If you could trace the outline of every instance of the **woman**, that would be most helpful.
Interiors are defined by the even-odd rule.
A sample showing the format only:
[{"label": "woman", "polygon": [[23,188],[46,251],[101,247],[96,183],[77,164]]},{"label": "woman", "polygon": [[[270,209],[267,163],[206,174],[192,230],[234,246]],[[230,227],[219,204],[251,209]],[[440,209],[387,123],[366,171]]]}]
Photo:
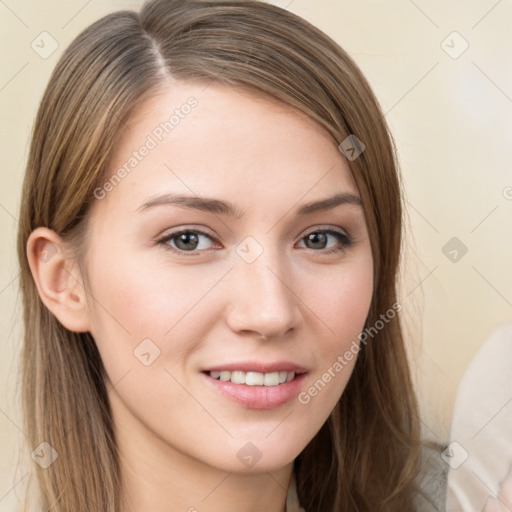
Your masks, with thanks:
[{"label": "woman", "polygon": [[393,142],[382,113],[364,76],[344,50],[308,22],[278,7],[254,1],[153,1],[144,5],[140,13],[121,11],[104,17],[80,34],[61,57],[48,85],[37,116],[23,190],[18,243],[24,309],[23,396],[26,421],[44,511],[285,511],[416,511],[420,447],[417,413],[401,331],[396,286],[401,238],[401,195]]}]

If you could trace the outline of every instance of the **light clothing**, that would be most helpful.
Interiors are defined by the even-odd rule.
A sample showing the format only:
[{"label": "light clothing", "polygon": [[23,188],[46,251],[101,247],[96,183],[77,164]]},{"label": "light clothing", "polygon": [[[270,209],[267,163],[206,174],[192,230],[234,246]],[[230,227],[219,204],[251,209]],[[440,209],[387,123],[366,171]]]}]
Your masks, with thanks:
[{"label": "light clothing", "polygon": [[[489,497],[499,494],[512,463],[512,324],[506,324],[496,329],[481,347],[467,369],[459,385],[454,409],[449,448],[447,453],[452,457],[448,477],[448,486],[446,512],[482,512]],[[501,509],[509,511],[509,506]]]},{"label": "light clothing", "polygon": [[292,473],[287,495],[286,502],[286,512],[305,512],[305,510],[300,506],[297,494],[296,483],[295,478],[295,474],[292,470]]}]

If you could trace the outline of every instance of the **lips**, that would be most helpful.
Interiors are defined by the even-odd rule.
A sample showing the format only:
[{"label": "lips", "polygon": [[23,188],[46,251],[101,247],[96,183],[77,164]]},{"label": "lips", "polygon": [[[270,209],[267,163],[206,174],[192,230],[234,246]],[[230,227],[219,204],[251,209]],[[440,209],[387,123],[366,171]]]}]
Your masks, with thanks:
[{"label": "lips", "polygon": [[266,373],[279,372],[287,371],[285,372],[293,372],[296,374],[300,374],[307,371],[305,367],[295,363],[287,361],[283,361],[267,362],[269,363],[250,361],[252,362],[237,362],[213,366],[205,369],[204,372],[221,371],[236,371]]},{"label": "lips", "polygon": [[213,367],[203,371],[207,383],[224,396],[244,407],[254,409],[273,409],[291,401],[299,392],[306,374],[306,370],[303,366],[290,362],[283,361],[270,363],[254,362],[244,362],[227,364]]}]

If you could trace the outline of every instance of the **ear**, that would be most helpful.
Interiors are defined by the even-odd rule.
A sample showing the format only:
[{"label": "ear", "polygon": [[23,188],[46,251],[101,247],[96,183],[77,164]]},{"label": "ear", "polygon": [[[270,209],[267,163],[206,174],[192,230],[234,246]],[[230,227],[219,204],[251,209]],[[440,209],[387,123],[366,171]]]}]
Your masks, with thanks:
[{"label": "ear", "polygon": [[29,265],[40,297],[45,306],[52,312],[64,327],[71,331],[78,332],[84,332],[89,331],[89,322],[86,295],[82,278],[76,261],[68,256],[69,251],[61,238],[53,231],[44,227],[38,227],[30,235],[27,242],[27,253]]}]

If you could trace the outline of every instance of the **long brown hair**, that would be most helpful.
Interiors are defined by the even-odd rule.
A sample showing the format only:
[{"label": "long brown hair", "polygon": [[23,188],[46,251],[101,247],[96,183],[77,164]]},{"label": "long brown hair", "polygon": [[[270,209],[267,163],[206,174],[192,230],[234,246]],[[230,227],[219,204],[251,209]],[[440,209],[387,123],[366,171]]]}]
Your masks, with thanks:
[{"label": "long brown hair", "polygon": [[[250,0],[153,0],[144,5],[139,13],[124,10],[107,15],[83,31],[64,52],[51,76],[36,118],[24,182],[17,243],[25,329],[22,365],[25,426],[32,449],[45,440],[59,453],[59,462],[46,469],[36,467],[43,507],[54,512],[121,512],[121,483],[116,443],[100,355],[90,333],[74,333],[63,327],[41,302],[27,260],[27,241],[31,232],[40,225],[52,229],[74,248],[75,258],[82,267],[89,206],[94,199],[94,190],[104,182],[111,155],[124,124],[136,106],[170,76],[182,80],[211,81],[268,95],[292,106],[319,122],[338,144],[354,134],[366,147],[360,156],[348,162],[361,195],[371,241],[374,266],[374,292],[366,325],[373,326],[397,301],[397,273],[401,245],[402,201],[395,146],[377,101],[358,66],[337,43],[303,19],[277,6]],[[411,511],[419,465],[419,431],[417,411],[398,313],[362,348],[346,389],[325,424],[294,462],[299,500],[307,512]]]}]

